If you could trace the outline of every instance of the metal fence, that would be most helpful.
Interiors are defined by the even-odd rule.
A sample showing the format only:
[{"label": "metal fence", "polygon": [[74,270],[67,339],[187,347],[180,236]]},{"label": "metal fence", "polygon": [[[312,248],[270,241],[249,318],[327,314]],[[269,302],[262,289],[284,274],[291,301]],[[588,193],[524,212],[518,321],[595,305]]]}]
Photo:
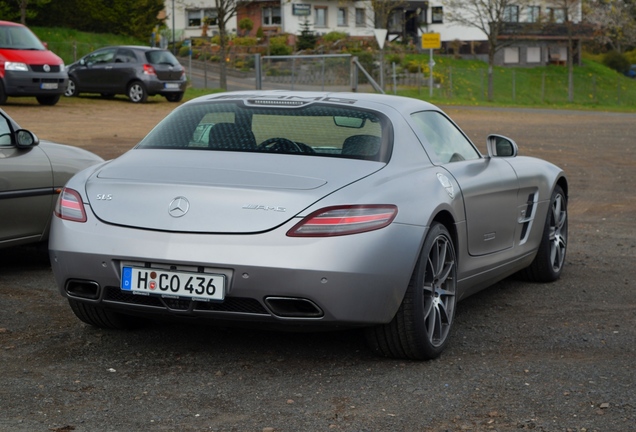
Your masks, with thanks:
[{"label": "metal fence", "polygon": [[[368,60],[363,64],[350,54],[305,55],[287,56],[261,56],[230,49],[226,57],[229,90],[278,89],[379,92],[374,82],[380,82],[380,62]],[[630,80],[620,75],[610,78],[602,78],[585,72],[584,67],[578,67],[574,79],[574,101],[568,101],[568,79],[565,67],[548,67],[541,73],[515,68],[497,68],[493,78],[493,101],[499,103],[546,105],[572,102],[578,105],[605,105],[636,106],[636,80]],[[473,102],[487,101],[487,86],[488,79],[486,67],[447,67],[438,65],[433,68],[433,89],[428,87],[430,73],[426,65],[414,72],[395,64],[385,64],[383,91],[387,93],[403,93],[430,98],[438,102],[448,101]],[[189,57],[179,57],[180,61],[187,69],[191,85],[196,88],[219,88],[219,59],[205,55],[196,60]],[[49,44],[49,48],[62,57],[67,64],[100,47],[96,45],[69,42]]]}]

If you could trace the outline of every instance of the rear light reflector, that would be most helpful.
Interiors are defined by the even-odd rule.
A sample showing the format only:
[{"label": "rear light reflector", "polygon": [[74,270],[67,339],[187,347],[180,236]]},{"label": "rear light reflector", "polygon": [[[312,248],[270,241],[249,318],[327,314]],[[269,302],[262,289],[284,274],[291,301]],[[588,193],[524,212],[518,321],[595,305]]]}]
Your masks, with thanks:
[{"label": "rear light reflector", "polygon": [[143,67],[143,73],[147,75],[157,75],[153,66],[149,64],[144,64]]},{"label": "rear light reflector", "polygon": [[54,210],[54,214],[61,219],[79,222],[86,222],[87,219],[82,200],[80,194],[75,190],[64,188],[59,196]]},{"label": "rear light reflector", "polygon": [[380,229],[389,225],[394,219],[397,214],[397,207],[394,205],[353,205],[351,206],[342,206],[328,207],[314,212],[306,217],[287,232],[287,236],[294,237],[322,237],[346,235],[360,233]]}]

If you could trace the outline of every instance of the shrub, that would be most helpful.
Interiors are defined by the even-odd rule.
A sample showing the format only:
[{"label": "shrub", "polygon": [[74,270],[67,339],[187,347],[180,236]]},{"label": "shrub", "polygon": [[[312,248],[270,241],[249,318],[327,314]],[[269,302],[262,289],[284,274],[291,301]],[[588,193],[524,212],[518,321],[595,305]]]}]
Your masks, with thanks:
[{"label": "shrub", "polygon": [[347,39],[348,39],[348,35],[344,32],[332,31],[322,36],[322,40],[325,42],[329,43],[333,43],[340,40]]},{"label": "shrub", "polygon": [[615,51],[610,51],[603,56],[603,64],[608,67],[621,73],[625,72],[630,68],[630,63],[626,56],[622,54]]},{"label": "shrub", "polygon": [[287,35],[282,35],[280,36],[275,36],[270,38],[269,41],[270,55],[289,55],[293,52],[292,47],[287,45]]},{"label": "shrub", "polygon": [[239,46],[256,46],[258,42],[257,38],[255,37],[237,37],[232,40],[234,45]]},{"label": "shrub", "polygon": [[246,17],[246,18],[241,19],[238,24],[239,29],[241,29],[245,35],[249,34],[249,33],[253,28],[254,24],[252,20],[251,19]]}]

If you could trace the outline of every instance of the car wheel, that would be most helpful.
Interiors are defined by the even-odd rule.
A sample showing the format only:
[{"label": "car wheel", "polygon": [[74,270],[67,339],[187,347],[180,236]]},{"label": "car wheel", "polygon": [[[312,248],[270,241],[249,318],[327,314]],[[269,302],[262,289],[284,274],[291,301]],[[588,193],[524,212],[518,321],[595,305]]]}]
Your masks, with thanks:
[{"label": "car wheel", "polygon": [[68,83],[64,95],[67,97],[75,97],[79,95],[77,83],[75,79],[71,77],[69,77]]},{"label": "car wheel", "polygon": [[139,81],[133,81],[128,87],[127,91],[127,95],[133,103],[142,103],[146,102],[148,96],[147,92],[143,83]]},{"label": "car wheel", "polygon": [[4,86],[2,81],[0,79],[0,105],[5,105],[7,101],[7,96],[5,92]]},{"label": "car wheel", "polygon": [[446,346],[450,335],[456,308],[457,263],[454,246],[449,232],[442,224],[434,223],[427,234],[420,256],[401,305],[392,321],[386,324],[367,329],[366,336],[368,344],[373,351],[387,357],[427,360],[438,357]]},{"label": "car wheel", "polygon": [[184,93],[180,92],[182,93],[170,93],[165,95],[166,100],[170,102],[179,102],[183,99]]},{"label": "car wheel", "polygon": [[105,329],[123,330],[135,327],[135,324],[133,319],[127,316],[96,306],[72,299],[68,299],[69,305],[76,316],[82,321],[92,326]]},{"label": "car wheel", "polygon": [[44,105],[51,106],[57,104],[60,99],[61,95],[55,95],[53,96],[37,96],[36,98],[40,105]]},{"label": "car wheel", "polygon": [[536,282],[551,282],[557,280],[560,276],[564,265],[567,248],[568,227],[567,214],[567,198],[561,187],[557,185],[554,190],[551,197],[550,206],[546,219],[541,242],[536,256],[531,265],[522,272],[526,279]]}]

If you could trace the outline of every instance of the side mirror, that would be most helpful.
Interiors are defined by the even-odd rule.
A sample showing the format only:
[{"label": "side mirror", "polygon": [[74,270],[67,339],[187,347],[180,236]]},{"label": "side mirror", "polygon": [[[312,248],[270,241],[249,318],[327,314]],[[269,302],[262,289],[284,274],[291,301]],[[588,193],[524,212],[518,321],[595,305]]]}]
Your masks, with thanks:
[{"label": "side mirror", "polygon": [[25,129],[20,129],[15,132],[16,144],[17,147],[22,149],[29,148],[36,146],[40,143],[36,135],[29,131]]},{"label": "side mirror", "polygon": [[487,148],[489,157],[516,157],[518,153],[518,147],[516,143],[511,139],[501,135],[492,134],[487,137]]}]

